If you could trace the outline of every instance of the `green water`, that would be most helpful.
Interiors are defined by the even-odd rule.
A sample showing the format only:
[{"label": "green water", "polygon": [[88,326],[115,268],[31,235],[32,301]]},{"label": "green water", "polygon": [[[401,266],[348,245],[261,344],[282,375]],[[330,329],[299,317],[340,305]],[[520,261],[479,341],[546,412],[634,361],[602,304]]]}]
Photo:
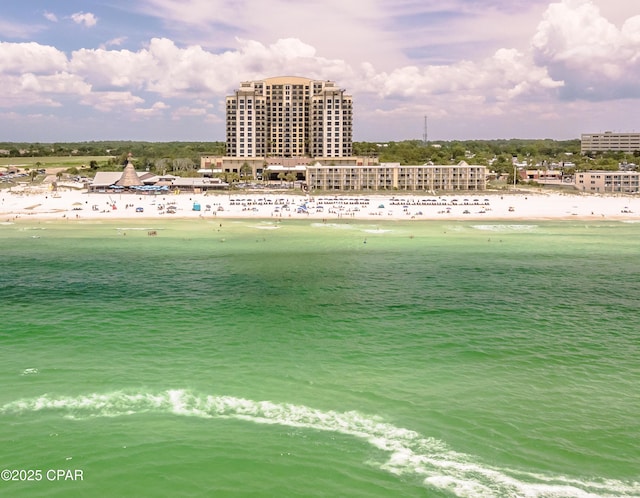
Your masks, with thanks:
[{"label": "green water", "polygon": [[[2,323],[0,330],[0,468],[42,471],[0,483],[0,495],[21,497],[144,496],[553,497],[640,496],[640,334],[638,324],[640,224],[559,222],[529,223],[352,222],[342,223],[174,220],[109,223],[24,223],[0,225]],[[81,480],[51,478],[51,470],[81,471]]]}]

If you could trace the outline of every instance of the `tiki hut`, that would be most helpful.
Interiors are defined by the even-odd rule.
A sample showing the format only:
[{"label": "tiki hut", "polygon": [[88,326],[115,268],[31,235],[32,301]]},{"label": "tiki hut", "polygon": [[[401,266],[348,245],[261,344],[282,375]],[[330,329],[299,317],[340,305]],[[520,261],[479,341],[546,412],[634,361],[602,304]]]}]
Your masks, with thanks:
[{"label": "tiki hut", "polygon": [[138,175],[133,165],[129,159],[126,165],[120,178],[114,185],[127,188],[137,186],[142,186],[143,184]]}]

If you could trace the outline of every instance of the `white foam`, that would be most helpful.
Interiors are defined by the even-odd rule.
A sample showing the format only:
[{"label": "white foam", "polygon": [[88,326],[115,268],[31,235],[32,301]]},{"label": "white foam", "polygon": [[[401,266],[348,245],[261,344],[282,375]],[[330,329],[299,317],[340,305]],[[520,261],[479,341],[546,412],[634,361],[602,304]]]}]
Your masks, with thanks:
[{"label": "white foam", "polygon": [[520,472],[509,469],[492,468],[469,455],[453,451],[443,441],[423,436],[414,431],[388,423],[377,417],[367,416],[355,411],[343,412],[317,410],[307,406],[251,400],[229,396],[200,396],[185,390],[170,390],[158,393],[136,393],[118,392],[70,397],[53,397],[46,395],[36,398],[19,400],[0,406],[0,415],[22,414],[47,410],[61,412],[63,416],[75,419],[132,415],[154,412],[213,419],[220,418],[241,420],[258,424],[275,424],[284,426],[337,433],[360,439],[389,454],[387,461],[378,465],[382,470],[398,476],[421,476],[426,487],[439,489],[463,497],[594,498],[598,497],[635,496],[640,495],[640,482],[629,483],[613,480],[587,481],[563,477]]},{"label": "white foam", "polygon": [[27,369],[23,370],[22,375],[35,375],[39,374],[39,370],[36,368],[25,368]]},{"label": "white foam", "polygon": [[272,225],[256,225],[252,227],[254,228],[264,230],[275,230],[280,228],[280,226]]},{"label": "white foam", "polygon": [[523,231],[530,231],[535,229],[539,226],[535,225],[513,225],[515,224],[505,225],[500,224],[498,225],[473,225],[472,228],[479,230],[491,231],[498,232],[507,232],[514,231],[518,232]]},{"label": "white foam", "polygon": [[476,482],[459,480],[448,476],[438,476],[425,479],[424,483],[433,487],[449,491],[456,496],[468,498],[494,498],[495,494],[491,489]]},{"label": "white foam", "polygon": [[341,230],[359,230],[366,233],[375,234],[382,234],[394,231],[390,229],[384,229],[368,227],[365,225],[359,225],[348,223],[311,223],[311,226],[315,228],[327,228]]},{"label": "white foam", "polygon": [[315,228],[330,228],[335,229],[352,230],[355,228],[353,225],[346,223],[311,223],[311,226]]}]

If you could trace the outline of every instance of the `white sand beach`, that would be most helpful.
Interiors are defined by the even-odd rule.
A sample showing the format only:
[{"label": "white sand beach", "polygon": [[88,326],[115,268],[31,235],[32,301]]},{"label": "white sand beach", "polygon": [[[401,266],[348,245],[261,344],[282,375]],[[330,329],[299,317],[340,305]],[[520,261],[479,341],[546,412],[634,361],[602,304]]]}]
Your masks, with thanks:
[{"label": "white sand beach", "polygon": [[25,188],[15,189],[0,192],[0,221],[5,222],[20,220],[97,220],[177,218],[193,219],[202,218],[322,219],[327,220],[345,219],[408,220],[550,220],[573,219],[596,220],[640,220],[640,196],[622,195],[589,195],[578,193],[555,193],[542,191],[466,192],[442,195],[392,193],[364,195],[329,194],[308,196],[301,193],[286,193],[261,191],[254,193],[233,192],[201,194],[194,193],[143,195],[131,193],[89,193],[83,190],[67,190],[56,192],[46,190]]}]

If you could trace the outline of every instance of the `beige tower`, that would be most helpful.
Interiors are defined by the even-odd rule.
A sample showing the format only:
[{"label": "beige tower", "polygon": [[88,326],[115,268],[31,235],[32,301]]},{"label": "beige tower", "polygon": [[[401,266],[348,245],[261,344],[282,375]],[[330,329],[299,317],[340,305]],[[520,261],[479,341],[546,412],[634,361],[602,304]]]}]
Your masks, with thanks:
[{"label": "beige tower", "polygon": [[269,156],[292,157],[350,157],[352,153],[352,125],[353,117],[352,98],[330,81],[317,81],[300,77],[276,77],[259,81],[243,82],[235,94],[226,98],[226,115],[227,157],[265,157]]}]

